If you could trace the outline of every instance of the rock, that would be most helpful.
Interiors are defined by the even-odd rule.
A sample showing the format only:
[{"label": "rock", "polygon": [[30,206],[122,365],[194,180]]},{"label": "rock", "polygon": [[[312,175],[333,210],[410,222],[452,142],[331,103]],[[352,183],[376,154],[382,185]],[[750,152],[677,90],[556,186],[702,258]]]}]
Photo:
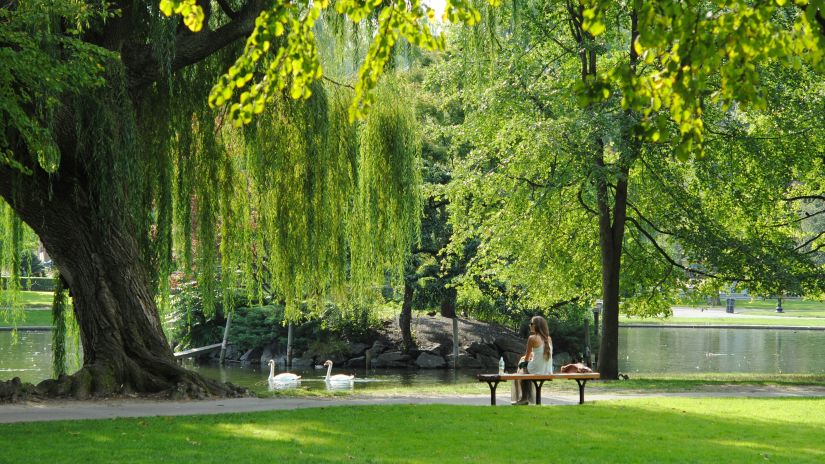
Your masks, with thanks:
[{"label": "rock", "polygon": [[[276,344],[273,342],[263,347],[260,357],[260,364],[267,364],[270,359],[275,359],[276,355]],[[280,361],[276,361],[276,363]]]},{"label": "rock", "polygon": [[441,356],[423,352],[418,357],[415,362],[416,365],[422,368],[442,368],[446,366],[446,360]]},{"label": "rock", "polygon": [[471,354],[478,355],[476,357],[480,359],[481,356],[488,357],[492,357],[496,359],[496,363],[498,362],[499,354],[498,350],[495,347],[495,345],[492,346],[489,344],[478,341],[474,341],[464,348],[466,352]]},{"label": "rock", "polygon": [[242,363],[249,363],[255,360],[259,359],[264,349],[260,347],[256,347],[251,349],[247,351],[239,358]]},{"label": "rock", "polygon": [[500,352],[505,352],[524,353],[526,349],[526,340],[521,340],[515,337],[500,336],[495,339],[494,343],[498,348]]},{"label": "rock", "polygon": [[374,356],[375,356],[387,350],[387,346],[383,343],[380,341],[375,341],[371,348],[370,349],[373,355]]},{"label": "rock", "polygon": [[424,352],[428,352],[432,354],[440,355],[444,355],[447,351],[445,347],[442,343],[433,342],[429,343],[423,343],[418,346],[419,351]]},{"label": "rock", "polygon": [[349,355],[355,357],[362,356],[369,346],[363,343],[352,343],[349,347]]},{"label": "rock", "polygon": [[555,369],[559,369],[559,367],[566,364],[570,364],[572,362],[572,358],[569,353],[565,352],[561,352],[557,353],[554,353],[553,358],[553,364],[555,367]]},{"label": "rock", "polygon": [[345,365],[346,367],[355,368],[365,368],[366,366],[366,357],[364,356],[358,356],[360,357],[353,358],[348,360]]},{"label": "rock", "polygon": [[314,362],[313,358],[309,357],[305,358],[292,358],[292,367],[296,369],[310,368],[314,366]]},{"label": "rock", "polygon": [[499,360],[498,356],[477,355],[476,358],[484,368],[496,368],[497,370]]},{"label": "rock", "polygon": [[459,368],[474,368],[478,369],[483,367],[482,363],[477,359],[467,354],[459,354],[457,364]]},{"label": "rock", "polygon": [[520,359],[523,355],[523,353],[504,352],[502,356],[505,361],[505,368],[515,370]]},{"label": "rock", "polygon": [[409,367],[410,356],[399,351],[384,352],[371,362],[371,367]]}]

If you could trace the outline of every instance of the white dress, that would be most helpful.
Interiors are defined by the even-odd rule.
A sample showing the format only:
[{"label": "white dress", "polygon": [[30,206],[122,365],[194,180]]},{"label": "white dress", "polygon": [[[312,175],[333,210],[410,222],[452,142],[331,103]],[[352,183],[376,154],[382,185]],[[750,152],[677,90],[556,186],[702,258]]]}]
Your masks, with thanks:
[{"label": "white dress", "polygon": [[550,348],[550,358],[546,360],[544,358],[544,345],[542,341],[538,346],[533,348],[533,354],[532,359],[528,362],[527,369],[528,373],[533,374],[552,374],[553,370],[552,361],[552,345]]}]

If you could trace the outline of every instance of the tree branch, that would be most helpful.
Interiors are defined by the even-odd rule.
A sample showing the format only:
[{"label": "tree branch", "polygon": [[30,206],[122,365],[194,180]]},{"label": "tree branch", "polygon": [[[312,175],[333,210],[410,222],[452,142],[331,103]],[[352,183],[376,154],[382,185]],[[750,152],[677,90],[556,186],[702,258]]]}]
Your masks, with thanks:
[{"label": "tree branch", "polygon": [[238,13],[233,11],[231,7],[227,2],[226,0],[217,0],[218,5],[220,6],[222,10],[228,17],[232,19],[236,19],[238,17]]},{"label": "tree branch", "polygon": [[801,222],[812,217],[825,213],[825,209],[812,213],[805,213],[805,216],[779,223],[772,224],[771,227],[781,227]]},{"label": "tree branch", "polygon": [[577,194],[577,198],[583,209],[589,213],[594,216],[598,216],[598,213],[590,207],[585,203],[582,194],[582,189],[581,186]]},{"label": "tree branch", "polygon": [[[199,62],[238,39],[248,36],[254,28],[257,17],[264,8],[265,2],[261,0],[250,0],[242,10],[227,24],[214,31],[207,30],[197,33],[181,33],[176,37],[175,54],[170,64],[170,71],[174,72],[185,67]],[[146,45],[132,51],[124,50],[123,57],[127,70],[128,85],[130,90],[134,90],[150,84],[164,77],[164,71],[153,51],[151,46]]]},{"label": "tree branch", "polygon": [[350,89],[355,90],[355,87],[352,85],[341,83],[328,77],[328,76],[323,75],[322,78],[327,81],[337,86],[341,87],[345,87]]},{"label": "tree branch", "polygon": [[[825,235],[825,230],[824,230],[819,233],[813,237],[795,248],[794,247],[794,251],[797,251],[807,246],[816,240],[824,235]],[[815,251],[822,247],[822,245],[821,245],[819,246],[818,246],[806,253],[814,252]]]},{"label": "tree branch", "polygon": [[[689,268],[675,261],[656,241],[632,216],[627,216],[627,221],[633,224],[638,231],[645,236],[664,259],[673,266],[684,270],[690,272],[706,276],[712,278],[720,278],[720,276],[695,269]],[[740,279],[738,280],[745,281]]]},{"label": "tree branch", "polygon": [[804,195],[785,198],[783,198],[784,201],[789,202],[809,199],[812,200],[816,200],[816,199],[825,201],[825,193],[821,194],[815,195]]}]

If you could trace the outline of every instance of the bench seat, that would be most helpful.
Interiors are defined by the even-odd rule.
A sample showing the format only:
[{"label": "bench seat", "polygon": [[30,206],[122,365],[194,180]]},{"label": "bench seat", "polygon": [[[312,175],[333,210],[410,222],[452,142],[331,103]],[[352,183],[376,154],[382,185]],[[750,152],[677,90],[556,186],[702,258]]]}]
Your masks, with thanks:
[{"label": "bench seat", "polygon": [[588,380],[596,380],[600,378],[600,373],[596,372],[590,373],[565,373],[543,374],[479,374],[477,377],[479,381],[487,382],[491,392],[491,405],[496,405],[496,390],[499,383],[505,381],[530,380],[536,388],[536,404],[541,405],[541,388],[545,381],[560,380],[562,379],[575,380],[579,387],[580,399],[579,404],[584,403],[584,391],[585,385]]}]

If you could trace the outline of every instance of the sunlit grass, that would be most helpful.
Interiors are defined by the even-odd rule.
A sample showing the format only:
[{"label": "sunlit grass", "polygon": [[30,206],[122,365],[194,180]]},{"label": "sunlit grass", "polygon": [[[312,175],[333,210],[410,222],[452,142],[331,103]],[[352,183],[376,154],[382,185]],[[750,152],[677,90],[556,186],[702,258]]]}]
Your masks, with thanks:
[{"label": "sunlit grass", "polygon": [[655,398],[640,400],[608,401],[568,407],[503,407],[428,405],[333,407],[245,414],[35,423],[0,425],[0,436],[13,446],[3,447],[3,462],[119,462],[142,463],[173,462],[225,463],[230,462],[351,463],[558,462],[775,462],[812,463],[825,461],[821,432],[825,426],[825,400],[792,398],[771,399],[673,398]]},{"label": "sunlit grass", "polygon": [[825,318],[820,319],[810,318],[802,319],[798,318],[777,318],[741,317],[732,318],[728,317],[680,317],[658,318],[642,318],[621,316],[619,319],[620,323],[648,324],[653,325],[673,324],[696,325],[763,325],[776,327],[791,326],[803,326],[820,327],[825,326]]},{"label": "sunlit grass", "polygon": [[[734,307],[737,313],[760,315],[776,315],[786,317],[825,317],[825,301],[805,300],[797,299],[787,300],[783,300],[782,304],[784,313],[776,313],[777,299],[755,300],[736,300]],[[711,308],[724,310],[726,306],[691,305],[687,305],[698,308]]]},{"label": "sunlit grass", "polygon": [[[51,326],[53,323],[52,316],[52,312],[48,310],[37,310],[25,309],[22,313],[22,319],[16,321],[17,327],[36,326]],[[0,326],[12,326],[14,323],[11,312],[5,309],[0,309]]]}]

